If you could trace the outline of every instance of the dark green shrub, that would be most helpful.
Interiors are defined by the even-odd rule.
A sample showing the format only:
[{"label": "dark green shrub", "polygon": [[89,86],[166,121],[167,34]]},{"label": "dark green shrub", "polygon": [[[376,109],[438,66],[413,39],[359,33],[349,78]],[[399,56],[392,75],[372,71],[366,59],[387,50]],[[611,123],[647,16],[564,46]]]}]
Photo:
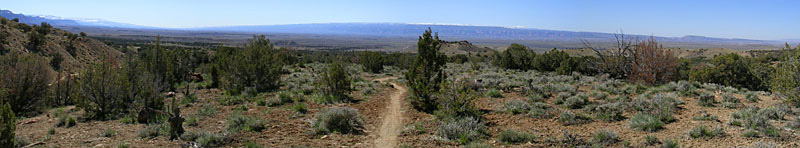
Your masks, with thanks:
[{"label": "dark green shrub", "polygon": [[198,118],[200,117],[194,116],[189,116],[189,118],[188,116],[183,124],[186,126],[195,127],[199,125],[199,123],[198,123],[200,119]]},{"label": "dark green shrub", "polygon": [[419,39],[417,45],[418,49],[416,57],[413,64],[405,75],[409,89],[411,90],[411,95],[409,95],[410,103],[414,108],[423,112],[432,113],[439,106],[433,96],[437,92],[441,89],[440,84],[446,79],[442,70],[446,62],[446,55],[440,52],[439,51],[441,47],[438,35],[432,37],[430,27]]},{"label": "dark green shrub", "polygon": [[306,114],[308,112],[308,108],[306,107],[305,103],[298,103],[293,106],[292,105],[292,110],[298,113],[302,114]]},{"label": "dark green shrub", "polygon": [[113,131],[115,130],[109,128],[109,129],[104,130],[104,132],[100,135],[103,137],[112,137],[116,135],[116,131]]},{"label": "dark green shrub", "polygon": [[344,69],[343,64],[338,62],[330,63],[321,76],[323,77],[320,79],[321,89],[324,95],[328,97],[332,97],[332,101],[336,102],[323,102],[326,103],[338,103],[352,100],[348,96],[353,90],[351,84],[351,80],[348,73]]},{"label": "dark green shrub", "polygon": [[652,146],[653,146],[660,143],[662,142],[658,139],[658,137],[652,135],[648,135],[646,136],[645,137],[645,145]]},{"label": "dark green shrub", "polygon": [[48,129],[47,134],[50,135],[54,135],[56,132],[54,127],[52,127]]},{"label": "dark green shrub", "polygon": [[0,91],[5,90],[4,93],[0,93],[0,102],[6,102],[10,104],[13,111],[19,116],[23,116],[36,114],[42,108],[47,106],[42,106],[50,93],[48,85],[52,80],[54,76],[47,63],[45,58],[31,54],[13,52],[0,57]]},{"label": "dark green shrub", "polygon": [[357,110],[352,108],[342,107],[333,107],[324,110],[316,114],[313,123],[314,132],[319,135],[328,133],[337,132],[345,134],[354,133],[361,133],[364,129],[362,120]]},{"label": "dark green shrub", "polygon": [[366,51],[361,53],[359,60],[360,64],[364,67],[364,71],[367,71],[373,73],[380,73],[383,69],[383,60],[382,55],[380,52]]},{"label": "dark green shrub", "polygon": [[78,97],[75,102],[77,107],[86,111],[90,118],[103,120],[113,118],[116,116],[128,111],[127,109],[132,107],[133,101],[127,96],[129,92],[128,89],[131,83],[128,80],[122,69],[108,62],[101,62],[90,66],[81,74],[78,82],[81,92],[81,97]]},{"label": "dark green shrub", "polygon": [[217,113],[218,107],[215,107],[217,106],[207,104],[198,110],[196,114],[199,116],[206,117],[213,116]]},{"label": "dark green shrub", "polygon": [[535,138],[535,136],[531,134],[523,132],[520,132],[508,129],[502,132],[498,135],[498,140],[504,143],[508,144],[512,144],[528,142],[533,142]]},{"label": "dark green shrub", "polygon": [[507,49],[495,55],[495,59],[494,64],[502,68],[511,69],[524,70],[528,70],[533,68],[533,61],[535,56],[536,58],[536,53],[533,51],[528,49],[526,46],[514,43],[510,45]]},{"label": "dark green shrub", "polygon": [[280,55],[279,50],[275,49],[272,43],[262,35],[249,39],[249,42],[242,51],[230,50],[222,52],[216,60],[219,65],[221,76],[222,87],[233,94],[238,94],[248,89],[252,89],[256,93],[275,89],[279,87],[280,75],[284,64],[280,59]]},{"label": "dark green shrub", "polygon": [[227,119],[226,124],[226,129],[231,132],[260,132],[263,130],[267,128],[267,123],[263,120],[253,116],[247,116],[241,115],[235,112],[232,116]]},{"label": "dark green shrub", "polygon": [[[739,88],[747,88],[751,90],[767,90],[768,86],[767,82],[758,76],[751,72],[750,63],[758,63],[749,58],[740,56],[734,53],[732,53],[714,57],[710,62],[714,66],[707,66],[700,70],[696,70],[689,75],[689,80],[705,83],[712,83]],[[771,66],[766,66],[763,68],[768,68]]]},{"label": "dark green shrub", "polygon": [[475,93],[469,89],[463,88],[466,87],[462,84],[450,83],[445,82],[441,91],[437,93],[434,97],[437,101],[438,106],[438,110],[435,111],[434,114],[438,119],[459,118],[466,117],[472,117],[477,118],[481,116],[480,110],[475,106],[473,101],[476,99]]},{"label": "dark green shrub", "polygon": [[754,130],[748,130],[741,135],[744,137],[756,138],[760,137],[760,135],[758,131]]},{"label": "dark green shrub", "polygon": [[16,118],[9,103],[3,103],[3,104],[0,108],[0,145],[11,146],[15,145],[16,143],[15,135],[16,123]]},{"label": "dark green shrub", "polygon": [[630,119],[629,120],[629,125],[631,128],[643,131],[652,132],[662,129],[665,124],[665,123],[658,119],[658,118],[651,115],[638,113],[640,114],[636,114]]},{"label": "dark green shrub", "polygon": [[243,147],[246,148],[262,148],[264,147],[254,142],[250,141],[247,142],[246,141]]},{"label": "dark green shrub", "polygon": [[760,100],[757,94],[752,92],[750,92],[745,95],[746,100],[750,101],[751,102],[756,103],[760,101]]},{"label": "dark green shrub", "polygon": [[40,52],[41,50],[41,46],[42,46],[46,43],[47,39],[46,34],[44,34],[36,32],[28,32],[28,39],[27,48],[32,51],[36,52]]},{"label": "dark green shrub", "polygon": [[564,61],[568,60],[570,58],[568,54],[562,51],[556,50],[555,48],[545,53],[540,55],[536,55],[532,63],[533,65],[533,69],[535,69],[539,71],[556,71],[557,68],[561,67],[561,63]]},{"label": "dark green shrub", "polygon": [[61,64],[64,60],[64,59],[61,55],[61,54],[56,53],[52,53],[51,52],[50,57],[52,57],[49,63],[52,68],[57,71],[60,70],[62,65]]},{"label": "dark green shrub", "polygon": [[493,98],[502,98],[504,97],[500,91],[496,89],[492,89],[488,91],[486,96]]},{"label": "dark green shrub", "polygon": [[228,106],[242,104],[248,102],[248,98],[242,95],[233,96],[229,95],[222,95],[218,100],[219,104]]}]

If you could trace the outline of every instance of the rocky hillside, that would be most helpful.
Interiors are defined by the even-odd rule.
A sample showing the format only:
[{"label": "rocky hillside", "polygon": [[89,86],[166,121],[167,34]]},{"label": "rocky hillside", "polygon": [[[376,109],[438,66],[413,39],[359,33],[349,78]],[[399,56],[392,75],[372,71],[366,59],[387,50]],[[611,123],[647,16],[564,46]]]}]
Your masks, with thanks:
[{"label": "rocky hillside", "polygon": [[493,49],[485,47],[481,47],[474,45],[471,43],[467,41],[443,41],[442,43],[441,51],[448,55],[464,54],[465,55],[470,54],[470,53],[474,55],[484,55],[495,52]]},{"label": "rocky hillside", "polygon": [[58,29],[46,24],[32,26],[15,21],[0,17],[0,54],[4,54],[12,52],[18,52],[35,54],[47,57],[50,60],[56,59],[60,56],[64,61],[60,64],[62,69],[69,68],[80,68],[89,63],[103,59],[103,57],[121,58],[123,53],[99,41],[84,36],[86,35],[74,34],[64,30]]}]

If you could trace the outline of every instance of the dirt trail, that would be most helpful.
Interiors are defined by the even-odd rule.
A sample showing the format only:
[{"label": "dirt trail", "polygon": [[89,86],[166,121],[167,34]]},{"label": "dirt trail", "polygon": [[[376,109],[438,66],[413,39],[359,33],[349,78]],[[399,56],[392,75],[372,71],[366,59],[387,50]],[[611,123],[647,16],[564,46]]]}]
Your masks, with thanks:
[{"label": "dirt trail", "polygon": [[[379,129],[378,134],[378,138],[374,142],[376,148],[391,148],[396,147],[398,137],[401,131],[401,128],[403,125],[402,96],[407,92],[407,88],[403,86],[397,84],[393,82],[388,82],[397,90],[392,93],[390,97],[390,100],[383,115],[383,120]],[[377,79],[378,81],[385,82],[390,79],[397,79],[393,77]]]}]

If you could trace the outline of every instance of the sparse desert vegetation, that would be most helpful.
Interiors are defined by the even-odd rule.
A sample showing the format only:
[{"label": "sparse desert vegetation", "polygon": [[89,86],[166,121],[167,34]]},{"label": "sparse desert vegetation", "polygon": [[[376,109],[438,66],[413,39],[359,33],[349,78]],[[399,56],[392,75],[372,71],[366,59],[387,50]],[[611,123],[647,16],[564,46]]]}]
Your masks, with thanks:
[{"label": "sparse desert vegetation", "polygon": [[[8,147],[350,147],[698,147],[796,147],[800,122],[800,66],[800,47],[788,46],[780,51],[746,55],[744,51],[707,56],[686,56],[663,45],[654,37],[642,40],[616,33],[613,45],[598,45],[584,39],[582,50],[593,54],[573,54],[574,49],[557,49],[539,51],[522,44],[512,44],[503,49],[479,48],[466,41],[443,41],[432,27],[420,33],[413,52],[364,51],[352,49],[340,50],[306,50],[292,42],[269,40],[275,35],[255,35],[240,44],[198,43],[175,42],[175,37],[155,37],[153,42],[89,36],[85,33],[74,34],[47,23],[31,25],[0,17],[0,145]],[[453,45],[469,47],[445,50]]]}]

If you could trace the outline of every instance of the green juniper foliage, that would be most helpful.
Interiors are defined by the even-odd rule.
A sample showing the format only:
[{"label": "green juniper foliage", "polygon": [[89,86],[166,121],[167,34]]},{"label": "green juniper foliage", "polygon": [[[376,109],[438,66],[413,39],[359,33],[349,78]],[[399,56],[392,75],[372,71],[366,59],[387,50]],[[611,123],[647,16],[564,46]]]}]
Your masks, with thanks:
[{"label": "green juniper foliage", "polygon": [[418,54],[412,66],[405,75],[405,78],[412,93],[409,97],[411,103],[414,108],[421,111],[429,113],[434,111],[438,105],[436,101],[433,97],[434,94],[439,91],[441,87],[440,84],[446,79],[442,69],[444,68],[447,58],[444,54],[439,51],[441,47],[438,33],[432,36],[432,32],[429,27],[422,36],[420,36],[417,44],[418,50]]}]

